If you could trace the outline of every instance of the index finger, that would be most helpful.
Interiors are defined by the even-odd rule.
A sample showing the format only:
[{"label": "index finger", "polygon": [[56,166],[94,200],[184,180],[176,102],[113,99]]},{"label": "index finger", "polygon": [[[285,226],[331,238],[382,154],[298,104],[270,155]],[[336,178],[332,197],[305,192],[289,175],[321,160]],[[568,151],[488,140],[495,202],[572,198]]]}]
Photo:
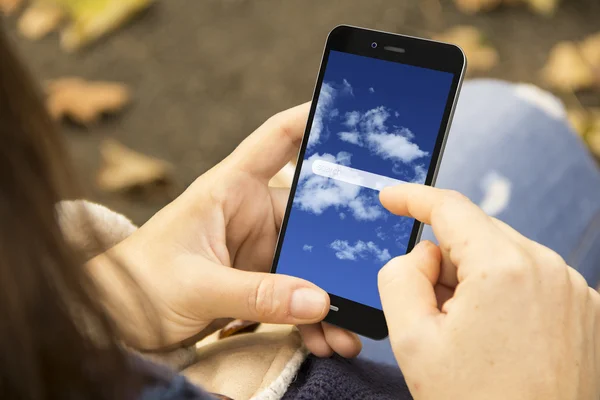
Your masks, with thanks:
[{"label": "index finger", "polygon": [[270,118],[254,132],[242,142],[230,156],[237,167],[255,176],[260,179],[267,180],[274,176],[298,151],[305,130],[311,103],[308,102],[279,113]]},{"label": "index finger", "polygon": [[383,189],[380,194],[380,199],[384,207],[394,214],[411,217],[431,226],[442,249],[448,252],[451,262],[458,266],[467,258],[476,258],[482,261],[488,260],[499,254],[507,243],[507,239],[486,214],[466,197],[458,192],[440,189],[418,184],[407,184],[409,183]]}]

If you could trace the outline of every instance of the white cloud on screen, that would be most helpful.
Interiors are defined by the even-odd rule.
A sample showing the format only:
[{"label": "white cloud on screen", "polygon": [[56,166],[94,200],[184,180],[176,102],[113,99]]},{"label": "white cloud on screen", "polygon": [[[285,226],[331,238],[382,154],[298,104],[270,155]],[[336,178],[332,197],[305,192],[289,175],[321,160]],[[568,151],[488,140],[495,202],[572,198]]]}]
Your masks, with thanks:
[{"label": "white cloud on screen", "polygon": [[342,132],[338,133],[338,135],[341,140],[355,145],[361,145],[362,141],[361,143],[360,134],[357,132]]},{"label": "white cloud on screen", "polygon": [[344,123],[347,127],[354,128],[358,123],[360,119],[361,115],[358,111],[353,111],[351,112],[347,112],[345,115],[346,119]]},{"label": "white cloud on screen", "polygon": [[375,231],[377,236],[380,240],[384,240],[387,239],[387,235],[384,231],[382,226],[380,226],[375,229]]},{"label": "white cloud on screen", "polygon": [[337,97],[346,95],[347,96],[354,96],[352,85],[345,79],[343,79],[342,84],[331,82],[324,82],[321,87],[309,138],[307,146],[309,150],[319,143],[323,141],[327,133],[326,128],[326,123],[333,118],[337,118],[340,114],[339,109],[333,107]]},{"label": "white cloud on screen", "polygon": [[361,187],[325,177],[312,173],[312,165],[315,160],[322,160],[346,166],[350,165],[352,155],[347,152],[340,152],[336,155],[316,153],[304,161],[298,183],[298,189],[294,201],[294,205],[305,211],[318,215],[322,214],[327,209],[332,207],[340,211],[339,218],[344,219],[349,214],[359,221],[372,221],[384,217],[384,211],[376,197],[364,193]]},{"label": "white cloud on screen", "polygon": [[427,171],[423,165],[417,165],[414,167],[415,175],[415,176],[412,181],[413,183],[417,183],[424,184],[426,180],[427,175]]},{"label": "white cloud on screen", "polygon": [[378,219],[384,215],[377,199],[373,198],[373,196],[362,195],[353,199],[348,203],[348,207],[352,210],[353,215],[356,219],[361,220],[372,221]]},{"label": "white cloud on screen", "polygon": [[330,248],[335,251],[336,257],[341,260],[351,260],[353,261],[359,259],[373,258],[377,261],[382,262],[388,261],[391,257],[389,251],[386,249],[381,249],[374,243],[372,241],[366,242],[359,240],[353,245],[349,244],[349,242],[345,240],[340,240],[338,239],[330,244]]},{"label": "white cloud on screen", "polygon": [[337,163],[345,166],[349,166],[351,162],[352,154],[347,152],[342,151],[337,154],[336,159]]},{"label": "white cloud on screen", "polygon": [[385,122],[389,118],[390,114],[389,113],[384,106],[379,106],[379,107],[369,110],[361,117],[361,125],[362,129],[368,133],[374,132],[381,132],[386,130]]},{"label": "white cloud on screen", "polygon": [[351,85],[346,79],[343,79],[343,88],[344,92],[345,92],[353,96],[354,95],[352,86]]},{"label": "white cloud on screen", "polygon": [[319,143],[324,129],[324,119],[329,118],[328,112],[333,104],[337,94],[335,88],[331,85],[327,83],[323,83],[321,88],[317,105],[315,112],[307,146],[309,149]]},{"label": "white cloud on screen", "polygon": [[375,91],[376,90],[372,87],[370,87],[369,90],[370,93],[374,93]]},{"label": "white cloud on screen", "polygon": [[397,132],[401,135],[405,137],[410,140],[414,139],[415,138],[415,134],[413,132],[406,128],[399,128],[401,129]]},{"label": "white cloud on screen", "polygon": [[418,145],[412,142],[404,136],[398,134],[378,133],[367,133],[367,141],[372,151],[381,156],[382,158],[405,163],[409,163],[428,154],[428,153],[420,149]]},{"label": "white cloud on screen", "polygon": [[302,249],[307,252],[312,252],[313,247],[314,246],[310,245],[305,244]]},{"label": "white cloud on screen", "polygon": [[363,114],[356,111],[346,113],[346,119],[343,124],[354,130],[337,133],[340,140],[359,146],[368,148],[374,153],[385,159],[408,164],[415,160],[428,155],[428,152],[421,150],[417,144],[412,142],[414,135],[409,129],[405,128],[394,129],[390,130],[387,126],[387,121],[390,117],[390,113],[385,107],[381,106],[367,111]]}]

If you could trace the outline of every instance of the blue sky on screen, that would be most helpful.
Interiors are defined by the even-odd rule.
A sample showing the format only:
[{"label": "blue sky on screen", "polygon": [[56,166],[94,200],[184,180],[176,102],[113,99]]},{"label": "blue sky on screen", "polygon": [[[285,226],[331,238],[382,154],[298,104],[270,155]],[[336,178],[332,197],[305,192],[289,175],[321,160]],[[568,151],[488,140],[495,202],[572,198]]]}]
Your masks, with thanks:
[{"label": "blue sky on screen", "polygon": [[377,308],[381,308],[377,287],[377,271],[391,258],[404,254],[414,222],[410,219],[392,215],[382,207],[378,199],[378,192],[314,174],[311,169],[313,161],[319,159],[409,182],[424,182],[431,158],[452,81],[452,74],[344,53],[332,51],[329,58],[310,135],[277,269],[278,273],[298,276],[315,283],[330,293]]}]

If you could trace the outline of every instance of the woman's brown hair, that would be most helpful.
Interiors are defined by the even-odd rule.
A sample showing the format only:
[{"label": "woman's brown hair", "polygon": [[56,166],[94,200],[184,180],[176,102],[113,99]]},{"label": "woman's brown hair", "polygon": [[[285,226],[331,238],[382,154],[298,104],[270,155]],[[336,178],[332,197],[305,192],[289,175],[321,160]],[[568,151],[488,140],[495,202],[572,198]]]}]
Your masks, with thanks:
[{"label": "woman's brown hair", "polygon": [[[25,69],[18,60],[0,26],[0,399],[117,399],[134,398],[138,381],[132,373],[127,358],[115,339],[115,329],[98,300],[98,292],[74,251],[65,243],[58,224],[55,206],[62,198],[75,196],[72,173],[61,137],[47,114],[41,97]],[[90,322],[94,327],[94,339],[87,334]],[[84,314],[86,323],[74,316]]]}]

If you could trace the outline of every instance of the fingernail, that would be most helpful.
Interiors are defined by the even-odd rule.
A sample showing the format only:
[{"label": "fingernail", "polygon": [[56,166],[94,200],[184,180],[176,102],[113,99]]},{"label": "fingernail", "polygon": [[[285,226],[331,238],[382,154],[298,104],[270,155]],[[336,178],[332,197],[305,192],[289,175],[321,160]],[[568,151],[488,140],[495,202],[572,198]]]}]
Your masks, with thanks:
[{"label": "fingernail", "polygon": [[314,289],[302,288],[294,291],[291,298],[290,312],[293,317],[299,319],[312,319],[320,317],[324,312],[324,310],[327,305],[327,301],[324,293]]}]

